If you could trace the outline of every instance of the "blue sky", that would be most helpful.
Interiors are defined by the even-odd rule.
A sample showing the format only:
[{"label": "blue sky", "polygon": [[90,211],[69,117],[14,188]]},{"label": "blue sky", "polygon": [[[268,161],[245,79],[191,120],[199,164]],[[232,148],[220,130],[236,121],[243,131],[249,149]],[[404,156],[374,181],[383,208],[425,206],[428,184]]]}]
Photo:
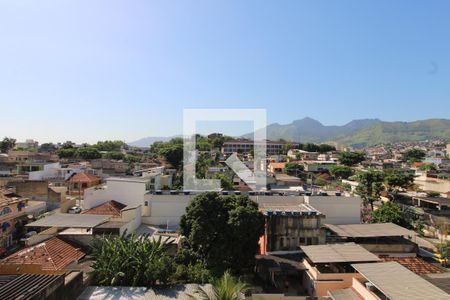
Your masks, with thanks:
[{"label": "blue sky", "polygon": [[266,108],[269,123],[286,123],[307,116],[317,119],[327,125],[340,125],[357,118],[378,118],[390,121],[450,117],[450,1],[166,1],[90,1],[0,0],[0,136],[12,136],[18,139],[33,138],[43,141],[62,141],[66,140],[94,142],[99,139],[118,139],[130,141],[143,137],[181,134],[183,108]]}]

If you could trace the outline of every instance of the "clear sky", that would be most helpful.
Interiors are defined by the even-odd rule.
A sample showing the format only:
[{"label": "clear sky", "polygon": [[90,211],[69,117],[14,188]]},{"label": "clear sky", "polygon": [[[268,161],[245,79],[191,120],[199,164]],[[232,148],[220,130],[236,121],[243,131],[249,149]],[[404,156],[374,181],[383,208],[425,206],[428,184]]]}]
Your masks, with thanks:
[{"label": "clear sky", "polygon": [[226,1],[148,1],[76,0],[70,1],[0,0],[0,137],[33,138],[43,141],[60,141],[93,142],[99,139],[117,139],[132,141],[142,137],[174,135],[182,132],[182,108],[267,108],[269,122],[287,123],[307,116],[317,119],[327,125],[341,125],[353,119],[364,118],[407,121],[421,119],[450,117],[450,1],[359,1],[250,1],[246,0]]}]

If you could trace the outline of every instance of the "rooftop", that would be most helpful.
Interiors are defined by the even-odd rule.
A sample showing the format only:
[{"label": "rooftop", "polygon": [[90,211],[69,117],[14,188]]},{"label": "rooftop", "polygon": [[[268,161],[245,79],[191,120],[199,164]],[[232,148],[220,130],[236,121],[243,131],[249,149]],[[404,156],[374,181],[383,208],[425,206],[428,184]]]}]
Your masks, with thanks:
[{"label": "rooftop", "polygon": [[81,173],[77,173],[70,178],[70,181],[73,182],[96,182],[101,180],[101,178],[97,176],[80,172]]},{"label": "rooftop", "polygon": [[20,265],[25,264],[40,265],[43,270],[62,270],[67,265],[84,257],[86,254],[79,246],[73,243],[65,241],[58,237],[54,237],[48,240],[30,247],[26,248],[11,255],[2,260],[1,264],[6,265]]},{"label": "rooftop", "polygon": [[401,236],[412,236],[417,235],[412,231],[411,231],[393,223],[376,223],[374,224],[358,224],[338,225],[326,224],[323,226],[334,232],[336,235],[344,237],[378,237]]},{"label": "rooftop", "polygon": [[331,291],[329,291],[329,296],[330,294],[331,299],[336,300],[360,300],[361,298],[350,288],[345,288],[347,289],[342,289]]},{"label": "rooftop", "polygon": [[68,228],[72,227],[77,228],[92,228],[97,226],[107,221],[110,218],[107,216],[98,215],[80,214],[69,214],[58,213],[48,216],[26,225],[28,227],[59,227]]},{"label": "rooftop", "polygon": [[381,261],[381,259],[364,248],[354,243],[345,243],[343,244],[333,244],[319,245],[301,246],[301,248],[313,263],[329,263],[352,262],[374,262]]},{"label": "rooftop", "polygon": [[[418,275],[432,274],[439,273],[443,273],[444,271],[440,268],[429,263],[420,258],[416,257],[380,257],[385,261],[394,261],[402,265]],[[449,280],[450,282],[450,277]]]},{"label": "rooftop", "polygon": [[126,207],[126,205],[114,200],[112,200],[87,210],[84,211],[80,214],[101,215],[121,216],[121,210]]},{"label": "rooftop", "polygon": [[25,198],[23,198],[13,192],[9,190],[4,189],[0,189],[0,206],[7,205],[17,202],[25,200]]},{"label": "rooftop", "polygon": [[428,202],[436,204],[443,206],[450,206],[450,198],[438,197],[428,197],[414,196],[411,198],[418,199],[421,201]]},{"label": "rooftop", "polygon": [[[78,298],[78,300],[101,300],[124,299],[144,300],[148,299],[157,300],[190,300],[192,299],[191,295],[195,293],[195,289],[199,286],[196,284],[187,284],[183,285],[171,285],[154,288],[136,287],[112,287],[90,286],[84,290],[84,291]],[[209,290],[211,286],[209,285],[203,285],[203,289]]]},{"label": "rooftop", "polygon": [[35,297],[40,294],[50,286],[57,283],[59,280],[63,285],[64,279],[64,275],[48,275],[26,274],[22,274],[20,275],[0,275],[0,299],[35,299]]},{"label": "rooftop", "polygon": [[449,295],[445,292],[396,262],[384,262],[380,263],[352,264],[352,266],[386,296],[391,300],[418,300],[429,299],[440,300],[449,299]]}]

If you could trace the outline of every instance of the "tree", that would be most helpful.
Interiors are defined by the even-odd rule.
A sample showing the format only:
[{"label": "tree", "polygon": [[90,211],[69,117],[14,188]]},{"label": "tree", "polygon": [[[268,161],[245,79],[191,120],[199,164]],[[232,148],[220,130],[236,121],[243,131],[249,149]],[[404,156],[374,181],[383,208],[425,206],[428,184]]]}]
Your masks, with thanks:
[{"label": "tree", "polygon": [[77,157],[84,159],[97,159],[102,157],[101,153],[94,147],[81,147],[77,149],[76,153]]},{"label": "tree", "polygon": [[55,145],[52,143],[42,143],[39,148],[39,152],[44,152],[51,153],[56,151],[57,149],[56,145]]},{"label": "tree", "polygon": [[194,292],[191,296],[191,298],[201,300],[245,300],[245,293],[249,290],[249,286],[233,277],[230,272],[227,271],[219,278],[213,281],[211,290],[199,286]]},{"label": "tree", "polygon": [[0,142],[0,152],[2,153],[6,153],[10,150],[13,149],[16,143],[16,139],[11,138],[7,137],[3,137],[5,138]]},{"label": "tree", "polygon": [[372,209],[373,211],[373,202],[379,198],[381,192],[384,188],[383,185],[383,181],[384,177],[382,172],[374,170],[359,172],[356,176],[358,183],[358,187],[357,185],[356,191],[366,202],[370,203]]},{"label": "tree", "polygon": [[394,223],[401,226],[407,226],[408,223],[402,210],[396,203],[392,202],[384,202],[379,208],[372,212],[372,218],[371,223],[385,223],[389,222]]},{"label": "tree", "polygon": [[427,194],[427,197],[439,197],[441,194],[439,192],[433,191],[429,191],[425,194]]},{"label": "tree", "polygon": [[107,140],[105,141],[98,141],[96,145],[94,145],[95,149],[96,147],[98,151],[109,151],[107,152],[114,151],[119,152],[126,144],[122,141],[117,140],[113,141]]},{"label": "tree", "polygon": [[334,151],[336,151],[336,148],[334,146],[326,144],[320,144],[319,147],[318,152],[320,153],[324,153]]},{"label": "tree", "polygon": [[155,146],[158,151],[158,154],[162,156],[177,169],[180,166],[183,159],[183,139],[179,138],[174,138],[169,141]]},{"label": "tree", "polygon": [[450,243],[448,242],[443,242],[436,244],[435,258],[440,262],[443,267],[447,267],[449,266],[450,258]]},{"label": "tree", "polygon": [[162,242],[160,237],[157,241],[148,238],[148,235],[140,237],[133,234],[126,236],[125,234],[121,236],[103,236],[94,240],[92,251],[92,255],[95,261],[93,265],[93,278],[95,283],[100,285],[115,286],[151,286],[160,283],[167,283],[174,270],[172,260],[167,254],[169,244]]},{"label": "tree", "polygon": [[356,165],[365,160],[365,156],[364,153],[358,152],[353,152],[345,151],[343,152],[339,152],[338,155],[338,159],[341,164],[348,166],[352,166]]},{"label": "tree", "polygon": [[234,187],[232,179],[230,176],[224,173],[216,173],[214,177],[214,179],[219,179],[221,182],[221,188],[225,190],[234,190]]},{"label": "tree", "polygon": [[116,160],[121,160],[125,159],[125,155],[121,152],[117,151],[113,151],[106,153],[104,156],[104,158]]},{"label": "tree", "polygon": [[285,166],[286,173],[289,175],[295,176],[299,177],[299,174],[303,172],[304,170],[304,166],[296,163],[286,163]]},{"label": "tree", "polygon": [[205,262],[210,269],[215,274],[222,274],[225,270],[230,269],[235,272],[240,272],[244,269],[251,267],[254,262],[254,256],[258,250],[258,242],[260,237],[264,231],[264,217],[258,210],[258,205],[246,196],[222,196],[214,192],[208,192],[196,196],[186,209],[186,213],[182,217],[180,223],[181,234],[186,237],[186,241],[185,246],[193,259],[194,263],[200,259]]},{"label": "tree", "polygon": [[424,164],[419,167],[419,170],[426,171],[436,171],[437,169],[435,165],[433,164]]},{"label": "tree", "polygon": [[65,141],[67,142],[64,142],[61,146],[62,149],[73,148],[75,148],[76,144],[75,143],[70,141]]},{"label": "tree", "polygon": [[404,155],[404,160],[410,163],[414,162],[418,162],[422,160],[425,156],[426,155],[425,151],[424,151],[420,149],[415,148],[408,150]]},{"label": "tree", "polygon": [[59,158],[72,158],[76,157],[77,149],[75,148],[60,148],[57,153]]},{"label": "tree", "polygon": [[343,165],[338,165],[336,166],[331,166],[329,170],[332,175],[338,178],[342,179],[346,179],[352,175],[353,173],[352,167],[351,169],[350,167]]},{"label": "tree", "polygon": [[409,187],[413,184],[414,180],[414,175],[404,170],[400,169],[389,169],[385,171],[384,172],[384,181],[389,191],[396,193],[401,189],[405,189]]},{"label": "tree", "polygon": [[308,143],[304,145],[303,144],[303,149],[304,151],[313,152],[318,152],[320,149],[321,148],[317,145],[312,143]]}]

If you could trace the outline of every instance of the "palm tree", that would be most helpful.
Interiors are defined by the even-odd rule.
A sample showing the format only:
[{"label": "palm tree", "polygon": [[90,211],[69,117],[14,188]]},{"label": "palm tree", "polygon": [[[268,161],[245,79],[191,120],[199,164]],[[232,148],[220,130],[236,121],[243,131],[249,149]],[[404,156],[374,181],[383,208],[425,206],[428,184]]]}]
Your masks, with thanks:
[{"label": "palm tree", "polygon": [[191,298],[199,300],[240,300],[245,299],[245,292],[249,291],[249,286],[233,277],[227,270],[223,276],[213,281],[211,289],[204,287],[199,287],[195,290],[194,295],[189,295]]}]

